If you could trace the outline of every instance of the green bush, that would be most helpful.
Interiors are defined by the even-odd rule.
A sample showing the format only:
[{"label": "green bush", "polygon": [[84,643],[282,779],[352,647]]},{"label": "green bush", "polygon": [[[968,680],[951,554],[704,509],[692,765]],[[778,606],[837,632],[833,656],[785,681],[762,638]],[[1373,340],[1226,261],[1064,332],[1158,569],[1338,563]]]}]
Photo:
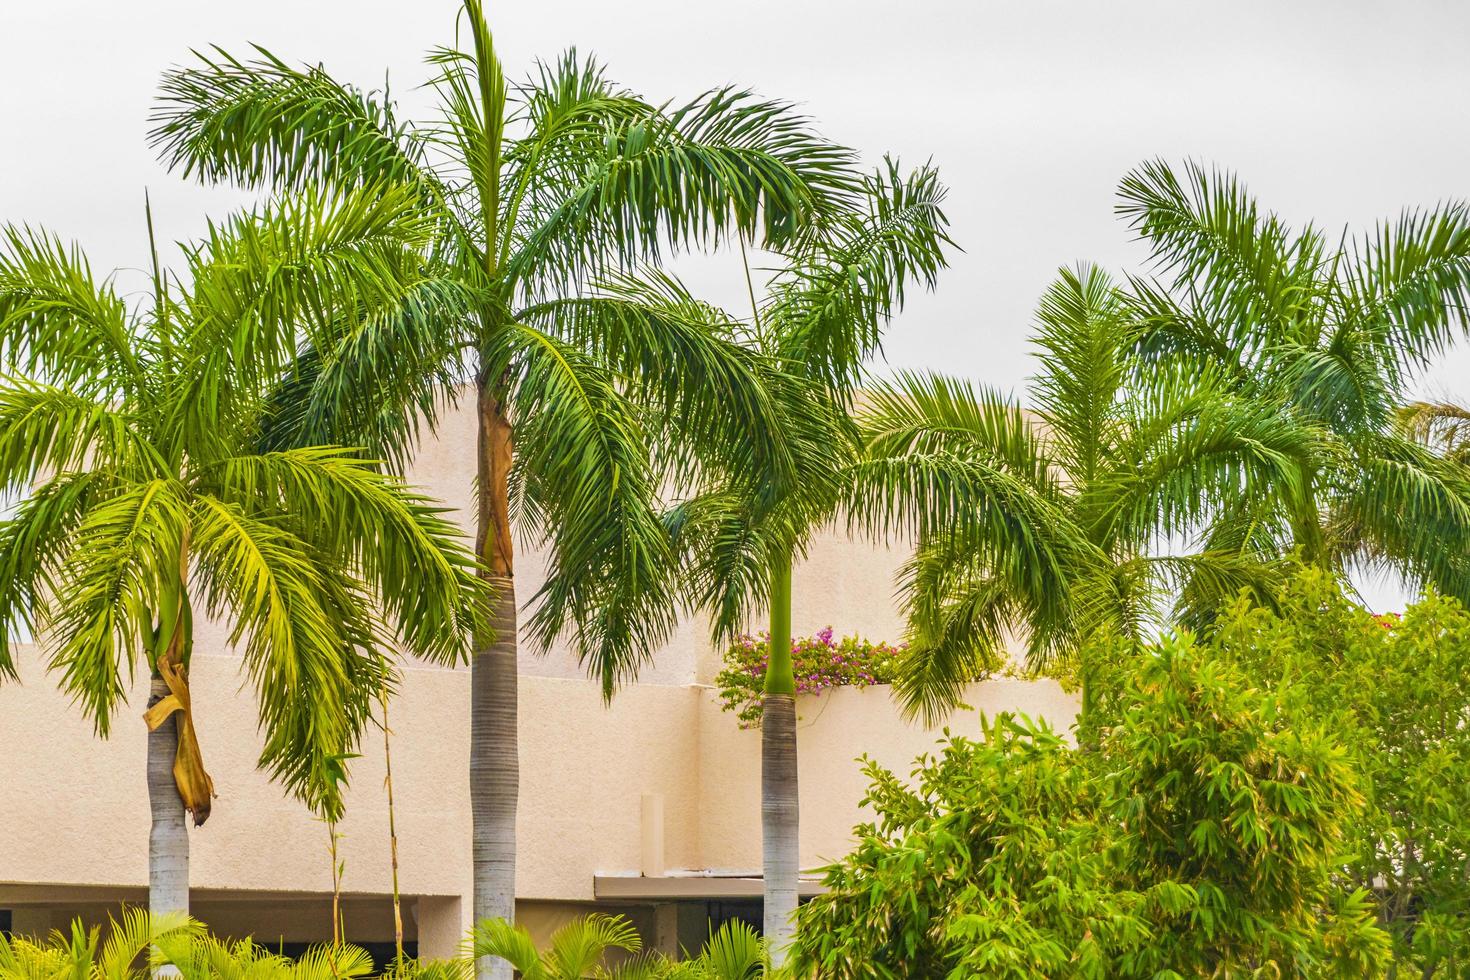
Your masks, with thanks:
[{"label": "green bush", "polygon": [[[876,684],[890,684],[895,680],[906,646],[870,641],[857,636],[846,636],[837,641],[830,625],[811,637],[795,638],[792,643],[793,666],[798,694],[812,694],[843,686],[865,687]],[[762,691],[769,654],[767,633],[743,635],[736,638],[724,655],[724,668],[716,679],[725,710],[735,710],[743,728],[757,726],[760,720]]]},{"label": "green bush", "polygon": [[1348,752],[1322,725],[1299,713],[1292,699],[1252,687],[1243,672],[1185,636],[1130,657],[1124,647],[1111,651],[1118,683],[1108,699],[1117,722],[1081,751],[1045,727],[1003,714],[985,725],[982,739],[950,738],[937,756],[919,759],[912,784],[870,764],[875,822],[858,827],[855,852],[826,871],[827,892],[801,908],[793,965],[798,975],[831,978],[885,977],[1120,978],[1270,975],[1317,977],[1378,976],[1387,958],[1387,938],[1374,924],[1372,900],[1361,890],[1344,890],[1334,878],[1362,803]]},{"label": "green bush", "polygon": [[1375,616],[1345,598],[1337,582],[1319,571],[1304,571],[1293,579],[1274,612],[1241,604],[1224,617],[1216,647],[1261,686],[1274,689],[1298,711],[1329,727],[1346,748],[1367,806],[1351,824],[1344,855],[1346,884],[1373,894],[1379,919],[1391,935],[1400,967],[1412,976],[1470,977],[1470,755],[1470,614],[1454,600],[1431,594],[1399,616]]}]

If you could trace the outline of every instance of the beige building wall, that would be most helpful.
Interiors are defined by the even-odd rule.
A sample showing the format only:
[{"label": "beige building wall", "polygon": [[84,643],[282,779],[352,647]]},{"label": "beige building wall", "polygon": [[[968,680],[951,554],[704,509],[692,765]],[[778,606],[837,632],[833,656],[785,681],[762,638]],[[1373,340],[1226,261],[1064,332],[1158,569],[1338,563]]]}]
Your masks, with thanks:
[{"label": "beige building wall", "polygon": [[[524,920],[540,933],[598,899],[596,880],[635,877],[651,865],[644,810],[662,810],[662,868],[670,875],[759,873],[759,732],[740,729],[708,684],[720,666],[703,622],[687,622],[641,677],[607,704],[567,650],[521,654],[521,781],[518,880]],[[0,738],[5,784],[0,791],[0,909],[13,908],[16,930],[44,930],[77,913],[96,920],[120,902],[145,899],[148,810],[144,779],[146,678],[138,677],[110,740],[100,741],[46,673],[42,650],[23,646],[19,657],[23,683],[0,686]],[[196,722],[204,757],[220,795],[208,823],[190,834],[195,913],[221,932],[289,942],[315,941],[330,934],[324,899],[332,887],[327,828],[254,769],[259,747],[252,698],[219,624],[200,626],[192,670]],[[409,663],[392,710],[393,756],[402,888],[409,912],[407,930],[426,955],[449,955],[468,925],[470,852],[468,789],[468,671]],[[845,853],[865,787],[857,757],[865,753],[902,773],[940,734],[903,720],[883,687],[804,697],[800,704],[802,862],[811,868]],[[834,532],[822,536],[795,575],[795,629],[806,634],[828,625],[875,639],[899,640],[902,626],[891,593],[902,552]],[[391,940],[387,818],[381,733],[371,731],[354,763],[346,817],[341,826],[349,938]],[[412,478],[467,514],[474,432],[464,413],[455,413],[418,455]],[[1076,705],[1053,684],[1004,680],[972,686],[964,710],[946,722],[957,733],[977,731],[975,711],[1021,710],[1066,725]],[[534,549],[526,548],[517,569],[521,596],[533,594],[544,568]],[[628,909],[646,932],[659,929],[654,908]]]}]

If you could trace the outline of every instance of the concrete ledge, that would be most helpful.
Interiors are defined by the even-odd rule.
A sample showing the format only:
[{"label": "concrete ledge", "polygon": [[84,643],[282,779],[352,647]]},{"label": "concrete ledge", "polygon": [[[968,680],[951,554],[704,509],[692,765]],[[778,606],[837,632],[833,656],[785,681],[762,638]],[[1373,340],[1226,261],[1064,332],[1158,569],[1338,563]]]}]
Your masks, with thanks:
[{"label": "concrete ledge", "polygon": [[[692,873],[660,876],[594,875],[594,895],[599,900],[650,901],[762,898],[764,880],[759,876],[733,874],[729,875]],[[816,878],[800,878],[798,886],[799,896],[807,898],[826,892],[825,886]]]}]

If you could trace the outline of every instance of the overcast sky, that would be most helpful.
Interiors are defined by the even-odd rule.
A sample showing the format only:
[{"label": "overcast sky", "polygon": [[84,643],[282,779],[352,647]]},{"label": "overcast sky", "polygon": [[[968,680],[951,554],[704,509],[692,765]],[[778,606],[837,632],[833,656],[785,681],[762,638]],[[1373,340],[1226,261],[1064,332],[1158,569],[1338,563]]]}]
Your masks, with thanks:
[{"label": "overcast sky", "polygon": [[[660,102],[731,82],[800,103],[829,137],[857,148],[872,162],[887,151],[915,164],[932,157],[952,189],[948,207],[960,253],[935,295],[913,301],[885,343],[889,365],[940,368],[1017,390],[1031,370],[1026,344],[1032,306],[1057,266],[1083,259],[1134,269],[1142,256],[1112,212],[1114,187],[1128,168],[1152,156],[1202,159],[1237,171],[1260,200],[1292,222],[1358,228],[1405,207],[1470,195],[1470,4],[1438,0],[1416,2],[1080,0],[620,0],[486,0],[500,51],[513,77],[570,46],[599,55],[615,79]],[[422,52],[454,38],[455,0],[127,0],[2,0],[0,12],[0,220],[36,222],[84,243],[99,268],[143,264],[142,188],[150,188],[162,234],[172,240],[198,234],[206,214],[224,214],[244,197],[180,184],[157,165],[143,137],[157,75],[196,48],[215,43],[237,53],[253,41],[292,61],[321,62],[338,77],[376,88],[387,75],[406,110],[424,107]],[[1423,383],[1427,390],[1470,399],[1470,352],[1459,350]],[[735,304],[743,292],[737,268],[699,266],[691,280],[714,300]]]}]

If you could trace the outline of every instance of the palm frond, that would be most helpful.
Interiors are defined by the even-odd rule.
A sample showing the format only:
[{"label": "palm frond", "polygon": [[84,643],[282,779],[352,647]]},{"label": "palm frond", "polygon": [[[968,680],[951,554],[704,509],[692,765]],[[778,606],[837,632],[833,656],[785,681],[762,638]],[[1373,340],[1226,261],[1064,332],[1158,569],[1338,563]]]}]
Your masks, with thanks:
[{"label": "palm frond", "polygon": [[260,447],[268,451],[307,446],[358,445],[404,469],[423,429],[433,430],[469,373],[465,360],[476,299],[454,278],[436,274],[404,286],[402,292],[361,316],[354,311],[329,335],[316,337],[302,348],[288,374],[271,391],[262,412]]},{"label": "palm frond", "polygon": [[636,414],[620,392],[613,376],[578,349],[526,325],[506,330],[505,362],[522,366],[515,383],[516,427],[518,442],[516,492],[542,517],[550,552],[547,582],[536,592],[526,631],[537,642],[547,647],[566,628],[578,657],[609,695],[669,636],[675,624],[672,547],[654,505],[658,495],[649,464],[649,446]]},{"label": "palm frond", "polygon": [[741,465],[754,466],[784,485],[796,477],[791,450],[785,442],[773,366],[738,341],[741,328],[716,309],[693,298],[678,279],[655,270],[645,270],[637,276],[619,276],[602,283],[596,294],[551,300],[531,306],[519,314],[520,321],[561,338],[594,356],[627,381],[628,396],[649,406],[649,424],[659,427],[658,450],[665,459],[691,461],[670,475],[678,483],[690,478],[693,459],[706,466],[733,463],[738,452]]},{"label": "palm frond", "polygon": [[486,600],[473,555],[461,531],[446,515],[447,511],[356,452],[326,446],[221,460],[207,473],[221,501],[239,508],[242,513],[291,529],[302,541],[368,586],[410,652],[443,663],[463,662],[476,627],[476,611]]},{"label": "palm frond", "polygon": [[1470,310],[1470,209],[1462,202],[1450,202],[1428,210],[1407,210],[1394,222],[1382,222],[1373,232],[1355,241],[1351,248],[1353,261],[1344,264],[1337,300],[1345,308],[1342,318],[1373,332],[1405,366],[1422,367],[1465,331]]},{"label": "palm frond", "polygon": [[378,692],[390,681],[389,666],[382,652],[391,645],[364,611],[370,606],[364,590],[289,530],[248,515],[238,504],[200,494],[191,510],[196,567],[210,615],[229,613],[234,625],[228,642],[242,648],[244,666],[257,693],[260,722],[265,738],[260,763],[311,808],[329,817],[341,813],[340,785],[331,775],[332,767],[350,755],[371,716]]},{"label": "palm frond", "polygon": [[915,282],[932,289],[946,263],[945,248],[952,245],[942,204],[948,192],[934,168],[926,166],[904,175],[896,160],[886,159],[884,168],[863,178],[863,192],[854,208],[839,212],[834,220],[819,225],[792,250],[790,265],[782,271],[761,314],[764,330],[778,338],[777,348],[783,361],[843,391],[856,382],[856,369],[878,349],[882,329],[904,305],[906,288]]},{"label": "palm frond", "polygon": [[7,493],[25,489],[52,474],[66,474],[88,465],[144,477],[157,474],[166,468],[148,443],[136,437],[136,419],[112,406],[72,392],[20,378],[0,377],[0,485]]},{"label": "palm frond", "polygon": [[7,225],[0,227],[0,371],[35,378],[85,394],[102,396],[139,385],[150,348],[146,337],[141,335],[109,279],[98,279],[81,249],[41,230]]},{"label": "palm frond", "polygon": [[159,479],[126,486],[89,508],[69,536],[67,552],[56,575],[65,602],[56,604],[57,613],[45,624],[50,669],[61,673],[61,686],[93,721],[99,735],[110,733],[111,711],[127,694],[122,678],[131,678],[153,632],[155,616],[177,575],[188,519],[184,493],[176,483]]},{"label": "palm frond", "polygon": [[17,679],[11,644],[21,636],[36,637],[53,615],[53,600],[59,589],[56,573],[71,537],[96,499],[109,493],[108,480],[101,474],[90,472],[55,477],[35,489],[20,502],[12,516],[0,524],[0,631],[0,678]]},{"label": "palm frond", "polygon": [[526,980],[551,980],[550,973],[544,966],[539,952],[527,931],[501,919],[485,919],[475,924],[467,940],[467,950],[473,958],[495,957],[508,963]]},{"label": "palm frond", "polygon": [[1451,402],[1431,402],[1417,401],[1400,407],[1396,414],[1396,428],[1405,436],[1435,449],[1447,458],[1465,465],[1470,465],[1470,408]]},{"label": "palm frond", "polygon": [[241,181],[254,186],[299,190],[322,185],[405,183],[424,185],[433,180],[423,161],[423,151],[410,128],[396,119],[389,93],[366,92],[331,77],[321,66],[294,68],[258,45],[255,59],[244,61],[216,47],[211,54],[197,52],[193,66],[172,69],[163,75],[149,139],[168,167],[209,182]]},{"label": "palm frond", "polygon": [[564,195],[524,212],[522,237],[505,264],[504,275],[536,291],[574,283],[588,271],[600,276],[611,262],[627,267],[641,261],[657,262],[663,249],[716,245],[735,237],[777,247],[813,221],[827,220],[858,188],[850,152],[820,139],[789,105],[760,99],[745,91],[726,89],[708,92],[679,107],[652,110],[606,129],[596,155],[580,162],[578,180]]},{"label": "palm frond", "polygon": [[[344,316],[366,318],[378,311],[402,309],[406,295],[423,281],[421,249],[433,232],[416,195],[406,187],[373,185],[336,191],[305,191],[260,210],[211,224],[206,241],[189,249],[189,273],[192,285],[188,303],[194,328],[186,340],[187,355],[201,362],[190,373],[195,402],[215,408],[213,421],[219,425],[237,427],[228,410],[241,408],[231,392],[243,391],[246,397],[258,397],[289,366],[301,342],[342,336]],[[248,402],[241,410],[251,418]]]},{"label": "palm frond", "polygon": [[593,913],[562,926],[553,934],[548,952],[545,958],[552,973],[558,977],[578,977],[591,976],[600,967],[607,952],[613,949],[636,954],[643,947],[637,930],[630,921],[622,916]]},{"label": "palm frond", "polygon": [[1322,240],[1313,229],[1294,234],[1273,214],[1261,214],[1254,200],[1233,174],[1187,162],[1179,175],[1163,160],[1152,160],[1131,171],[1120,184],[1117,211],[1152,249],[1157,266],[1180,286],[1188,285],[1210,295],[1216,308],[1229,314],[1220,325],[1234,343],[1244,342],[1244,334],[1264,328],[1271,339],[1285,339],[1295,332],[1294,324],[1311,319],[1309,311],[1321,298]]},{"label": "palm frond", "polygon": [[936,724],[961,701],[964,685],[992,674],[1006,665],[1008,634],[1019,624],[1020,606],[1006,584],[987,572],[970,549],[951,547],[946,541],[922,545],[900,573],[899,585],[907,619],[906,648],[894,691],[907,716],[920,718],[928,725]]}]

